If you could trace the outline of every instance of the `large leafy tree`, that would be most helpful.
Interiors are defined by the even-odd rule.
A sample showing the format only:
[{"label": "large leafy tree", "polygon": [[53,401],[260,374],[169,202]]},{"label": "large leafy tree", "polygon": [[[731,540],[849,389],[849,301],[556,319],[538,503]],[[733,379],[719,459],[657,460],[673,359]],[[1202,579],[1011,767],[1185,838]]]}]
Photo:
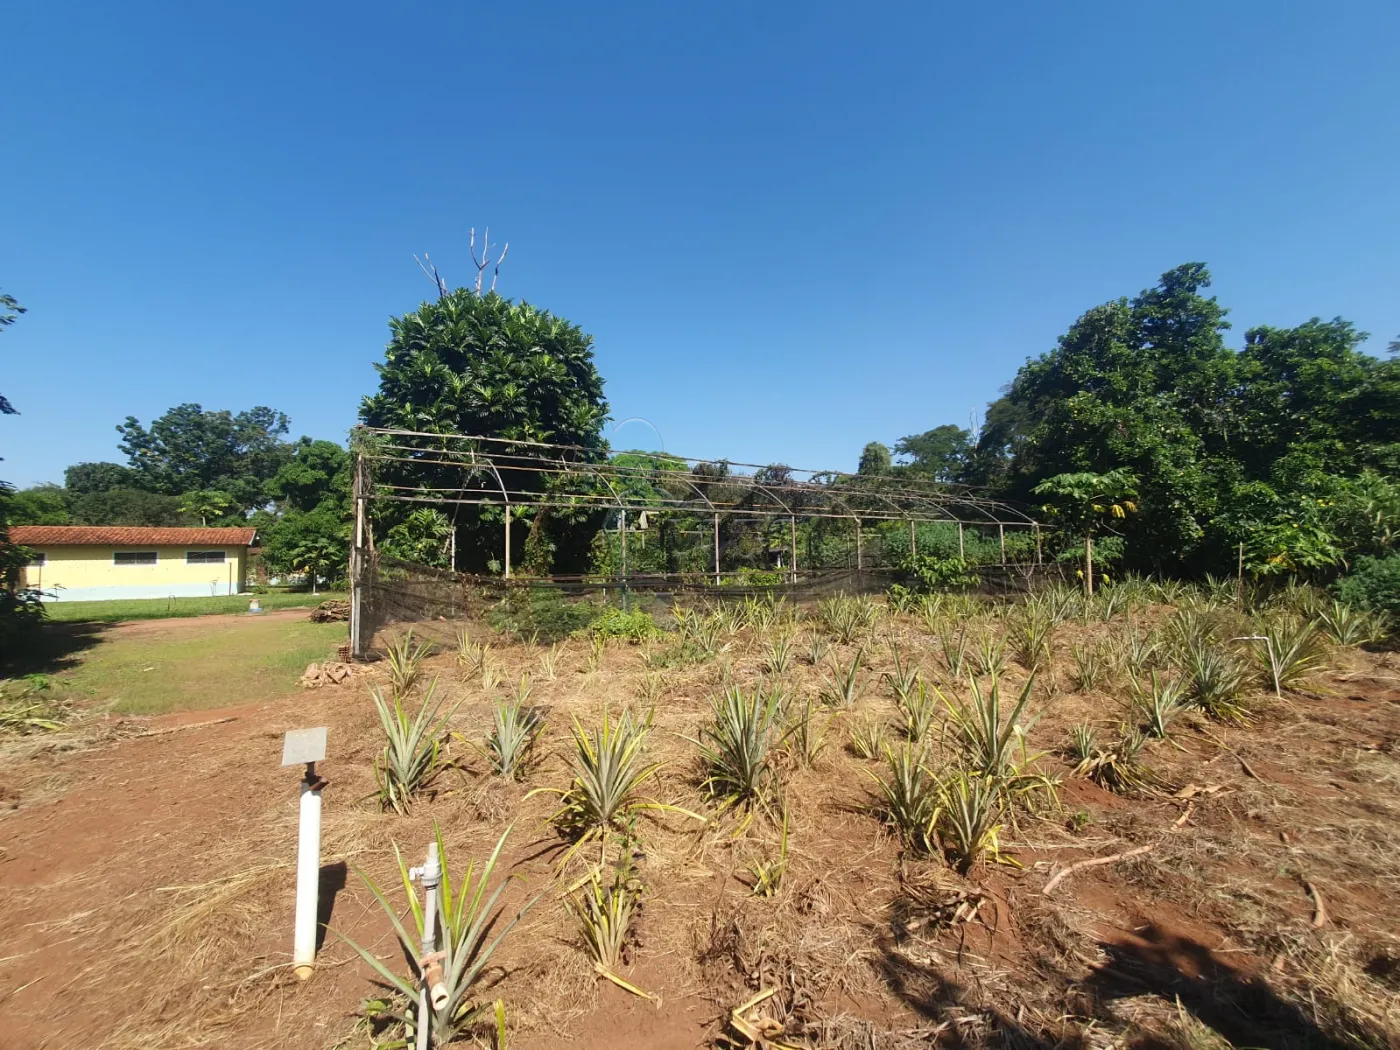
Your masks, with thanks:
[{"label": "large leafy tree", "polygon": [[[7,483],[0,480],[0,660],[7,653],[13,653],[22,637],[37,627],[42,618],[43,612],[37,591],[19,587],[19,575],[31,556],[29,550],[10,543],[9,528],[14,513],[12,502],[14,489]],[[19,314],[26,312],[11,295],[0,293],[0,332],[11,325]],[[0,414],[15,414],[18,410],[0,393]]]},{"label": "large leafy tree", "polygon": [[[523,302],[516,302],[495,294],[457,288],[390,322],[391,336],[383,362],[375,365],[380,377],[379,391],[363,400],[359,417],[368,426],[432,433],[469,435],[576,446],[567,456],[585,461],[605,449],[602,430],[608,411],[601,378],[594,364],[592,338],[567,320]],[[458,548],[465,567],[482,568],[497,557],[503,520],[499,508],[455,508],[450,515],[460,533]],[[457,472],[407,465],[382,479],[447,487],[462,482]],[[538,491],[545,483],[540,474],[527,470],[503,471],[505,486],[514,491]],[[560,549],[587,551],[577,543],[560,542]],[[552,515],[553,527],[578,527]],[[408,511],[386,522],[392,529]],[[529,445],[520,445],[518,453],[531,455]],[[582,572],[587,562],[569,567]]]},{"label": "large leafy tree", "polygon": [[901,458],[901,473],[915,477],[942,482],[958,481],[962,479],[973,448],[970,431],[946,423],[923,433],[900,438],[895,444],[894,453]]},{"label": "large leafy tree", "polygon": [[40,484],[15,492],[11,500],[11,525],[68,525],[70,518],[66,492],[62,486],[51,484]]},{"label": "large leafy tree", "polygon": [[[0,331],[13,324],[17,317],[28,311],[11,295],[0,292]],[[17,414],[17,411],[4,395],[0,393],[0,414]]]},{"label": "large leafy tree", "polygon": [[283,439],[290,427],[287,415],[263,406],[240,412],[206,410],[199,404],[189,403],[172,408],[146,428],[132,416],[116,428],[122,436],[119,446],[138,475],[143,489],[175,495],[204,490],[226,492],[237,510],[247,511],[265,503],[265,486],[291,457],[291,448]]}]

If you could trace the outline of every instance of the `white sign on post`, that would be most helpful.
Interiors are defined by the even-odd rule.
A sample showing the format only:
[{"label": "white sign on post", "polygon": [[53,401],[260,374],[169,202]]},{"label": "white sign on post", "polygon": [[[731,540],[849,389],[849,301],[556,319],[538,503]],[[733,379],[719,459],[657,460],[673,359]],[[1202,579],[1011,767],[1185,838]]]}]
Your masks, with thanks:
[{"label": "white sign on post", "polygon": [[327,727],[287,731],[285,735],[281,766],[305,765],[306,771],[300,785],[300,801],[293,962],[296,975],[303,980],[311,976],[314,968],[320,860],[321,790],[327,782],[316,773],[314,763],[326,757]]}]

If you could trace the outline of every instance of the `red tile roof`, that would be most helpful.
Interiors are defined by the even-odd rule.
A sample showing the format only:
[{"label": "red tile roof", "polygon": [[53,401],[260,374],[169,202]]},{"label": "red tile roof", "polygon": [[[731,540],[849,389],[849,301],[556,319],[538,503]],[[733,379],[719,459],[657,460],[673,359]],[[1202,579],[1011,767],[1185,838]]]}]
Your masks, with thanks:
[{"label": "red tile roof", "polygon": [[130,547],[153,546],[216,547],[247,547],[253,543],[256,530],[251,528],[189,527],[131,527],[26,525],[12,526],[9,531],[10,541],[16,545],[38,547],[73,545],[106,545]]}]

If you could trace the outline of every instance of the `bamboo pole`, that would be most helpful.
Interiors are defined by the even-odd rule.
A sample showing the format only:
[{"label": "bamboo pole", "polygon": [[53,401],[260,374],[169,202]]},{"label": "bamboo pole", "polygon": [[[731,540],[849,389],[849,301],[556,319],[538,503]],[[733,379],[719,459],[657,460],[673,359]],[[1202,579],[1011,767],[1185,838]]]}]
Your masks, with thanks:
[{"label": "bamboo pole", "polygon": [[797,542],[795,516],[790,516],[791,563],[791,582],[795,585],[797,582],[797,569],[798,565],[797,554]]}]

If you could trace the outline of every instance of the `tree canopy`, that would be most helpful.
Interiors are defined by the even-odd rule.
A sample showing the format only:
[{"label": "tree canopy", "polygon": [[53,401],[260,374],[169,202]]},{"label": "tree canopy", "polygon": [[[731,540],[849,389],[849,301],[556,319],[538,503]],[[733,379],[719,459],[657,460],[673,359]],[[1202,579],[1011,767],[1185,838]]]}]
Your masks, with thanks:
[{"label": "tree canopy", "polygon": [[1400,496],[1392,476],[1400,460],[1400,360],[1371,357],[1359,349],[1367,336],[1342,318],[1308,320],[1292,328],[1260,326],[1248,330],[1238,351],[1226,345],[1227,309],[1207,293],[1209,270],[1199,262],[1170,269],[1153,288],[1091,308],[1075,321],[1053,349],[1024,363],[1002,396],[990,404],[976,439],[950,424],[896,443],[895,451],[936,479],[986,486],[994,495],[1037,505],[1048,494],[1047,481],[1068,476],[1132,476],[1139,483],[1135,512],[1120,522],[1128,565],[1148,572],[1195,573],[1233,568],[1242,550],[1248,568],[1257,573],[1327,573],[1388,545]]}]

